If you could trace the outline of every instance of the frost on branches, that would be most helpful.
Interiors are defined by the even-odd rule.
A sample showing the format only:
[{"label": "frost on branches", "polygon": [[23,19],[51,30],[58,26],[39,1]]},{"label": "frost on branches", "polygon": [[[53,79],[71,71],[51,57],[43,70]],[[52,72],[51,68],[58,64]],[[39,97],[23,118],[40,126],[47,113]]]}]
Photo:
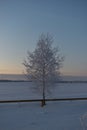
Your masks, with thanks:
[{"label": "frost on branches", "polygon": [[63,58],[60,54],[58,48],[59,47],[53,48],[52,46],[53,40],[51,36],[50,35],[46,35],[42,34],[39,39],[37,43],[36,49],[32,52],[30,52],[28,51],[27,59],[24,61],[24,65],[26,69],[26,71],[27,77],[37,84],[36,87],[37,85],[37,87],[40,91],[42,95],[43,100],[42,102],[42,106],[46,105],[45,104],[45,100],[46,94],[47,93],[50,91],[50,87],[55,87],[52,85],[56,83],[55,82],[59,80],[60,75],[60,71],[59,71],[62,64]]}]

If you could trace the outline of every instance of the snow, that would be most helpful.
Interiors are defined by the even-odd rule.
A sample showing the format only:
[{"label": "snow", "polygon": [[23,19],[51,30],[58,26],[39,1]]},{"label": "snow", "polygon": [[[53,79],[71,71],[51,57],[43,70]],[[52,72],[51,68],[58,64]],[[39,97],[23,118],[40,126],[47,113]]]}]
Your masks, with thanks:
[{"label": "snow", "polygon": [[73,130],[82,130],[81,120],[80,119],[83,114],[87,111],[87,102],[85,101],[78,101],[74,102],[52,102],[48,103],[47,101],[47,105],[45,107],[41,108],[39,103],[26,103],[4,104],[0,104],[0,129],[3,130],[38,130]]},{"label": "snow", "polygon": [[[19,99],[36,99],[41,98],[41,96],[39,92],[38,92],[34,89],[33,88],[34,84],[31,82],[2,82],[4,83],[0,83],[0,100],[8,100],[12,99],[10,100]],[[86,97],[87,95],[87,84],[85,83],[59,83],[61,84],[56,84],[56,86],[51,90],[52,92],[51,94],[47,95],[47,98],[57,98],[72,97]]]},{"label": "snow", "polygon": [[[47,105],[44,107],[43,108],[40,106],[40,102],[26,103],[8,103],[0,104],[0,130],[54,130],[52,129],[57,130],[87,130],[87,125],[86,127],[87,121],[87,101],[65,101],[60,102],[56,101],[57,102],[47,102]],[[41,96],[34,92],[33,93],[33,89],[31,89],[33,85],[30,81],[30,83],[26,82],[8,82],[6,83],[0,83],[0,100],[15,99],[30,99],[41,98]],[[54,93],[50,95],[50,98],[54,97],[58,98],[65,97],[86,97],[87,93],[87,85],[86,83],[83,83],[79,84],[56,84],[55,90],[52,92]]]}]

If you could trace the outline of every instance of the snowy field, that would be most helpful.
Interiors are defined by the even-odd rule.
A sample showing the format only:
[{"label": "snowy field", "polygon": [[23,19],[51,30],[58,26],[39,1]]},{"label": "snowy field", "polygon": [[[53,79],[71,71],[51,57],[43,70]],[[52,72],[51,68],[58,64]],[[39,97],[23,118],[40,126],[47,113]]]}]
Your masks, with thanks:
[{"label": "snowy field", "polygon": [[[47,104],[44,108],[40,107],[40,102],[32,103],[14,103],[10,104],[6,103],[4,104],[0,104],[0,130],[87,130],[87,101],[66,101],[64,102],[47,102]],[[0,83],[0,100],[4,100],[23,99],[31,99],[40,98],[42,97],[38,94],[34,92],[36,91],[32,89],[32,83],[24,82],[9,82],[5,83]],[[87,97],[87,85],[86,83],[74,84],[76,83],[70,84],[71,83],[66,84],[62,83],[64,84],[56,84],[55,90],[53,92],[49,97],[51,98],[78,97]]]},{"label": "snowy field", "polygon": [[[0,100],[8,100],[12,99],[10,100],[17,99],[36,99],[41,98],[41,96],[39,92],[37,92],[34,88],[33,90],[33,85],[35,85],[31,82],[3,82],[1,83],[0,84]],[[47,94],[47,98],[56,98],[71,97],[87,97],[87,83],[59,83],[61,84],[56,84],[55,87],[53,85],[52,93],[48,95]]]}]

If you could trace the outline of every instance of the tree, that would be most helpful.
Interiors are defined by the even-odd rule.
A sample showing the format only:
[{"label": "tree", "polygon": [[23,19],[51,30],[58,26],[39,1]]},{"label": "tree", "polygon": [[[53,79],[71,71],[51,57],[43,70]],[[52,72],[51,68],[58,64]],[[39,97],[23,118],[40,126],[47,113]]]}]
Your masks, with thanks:
[{"label": "tree", "polygon": [[59,52],[58,47],[54,48],[52,47],[53,39],[49,34],[46,35],[42,34],[39,39],[37,43],[36,49],[32,52],[30,52],[28,51],[27,59],[24,61],[24,65],[26,69],[26,74],[28,78],[28,75],[30,79],[36,83],[38,83],[38,85],[37,85],[39,89],[42,94],[42,98],[43,98],[42,102],[42,106],[43,106],[47,103],[45,103],[46,93],[49,91],[50,87],[48,86],[52,86],[55,82],[56,81],[58,80],[60,75],[60,71],[59,71],[61,66],[62,60],[63,62],[63,57],[61,56]]}]

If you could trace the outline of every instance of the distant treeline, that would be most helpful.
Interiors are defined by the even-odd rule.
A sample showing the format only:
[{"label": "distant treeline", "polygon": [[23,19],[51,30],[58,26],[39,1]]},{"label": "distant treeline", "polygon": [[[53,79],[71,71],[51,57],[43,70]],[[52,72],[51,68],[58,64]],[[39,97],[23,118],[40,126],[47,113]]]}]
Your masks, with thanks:
[{"label": "distant treeline", "polygon": [[77,80],[73,81],[59,81],[56,83],[87,83],[87,81],[84,81]]},{"label": "distant treeline", "polygon": [[[66,81],[62,80],[60,81],[55,82],[58,83],[87,83],[87,81],[82,81],[78,80],[72,81]],[[4,80],[0,80],[0,82],[31,82],[33,81],[25,80],[10,80],[4,79],[6,80],[2,79]]]},{"label": "distant treeline", "polygon": [[28,82],[30,81],[20,80],[9,80],[5,79],[7,80],[0,80],[0,82]]}]

